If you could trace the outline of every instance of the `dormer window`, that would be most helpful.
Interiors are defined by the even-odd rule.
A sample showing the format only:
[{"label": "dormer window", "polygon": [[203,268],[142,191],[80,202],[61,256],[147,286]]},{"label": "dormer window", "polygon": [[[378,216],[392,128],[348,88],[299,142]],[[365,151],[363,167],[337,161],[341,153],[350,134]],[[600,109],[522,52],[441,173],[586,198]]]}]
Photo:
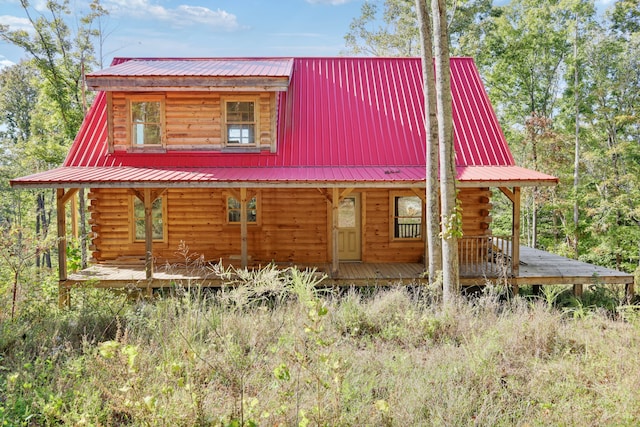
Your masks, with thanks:
[{"label": "dormer window", "polygon": [[132,148],[160,148],[164,146],[164,105],[162,96],[149,96],[147,97],[132,97],[130,101],[130,139]]},{"label": "dormer window", "polygon": [[225,142],[227,147],[256,147],[256,140],[257,118],[258,117],[257,108],[258,102],[254,99],[228,99],[224,101],[225,109],[225,121],[226,129]]}]

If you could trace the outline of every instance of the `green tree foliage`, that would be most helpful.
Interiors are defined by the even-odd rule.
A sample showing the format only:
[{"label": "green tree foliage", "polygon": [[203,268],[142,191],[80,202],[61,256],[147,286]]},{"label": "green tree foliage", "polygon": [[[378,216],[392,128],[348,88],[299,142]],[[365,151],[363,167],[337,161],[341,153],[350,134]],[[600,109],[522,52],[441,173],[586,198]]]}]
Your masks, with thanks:
[{"label": "green tree foliage", "polygon": [[615,31],[622,35],[629,35],[640,32],[640,0],[620,0],[615,3],[613,7],[609,12],[609,18],[611,22],[611,28]]},{"label": "green tree foliage", "polygon": [[0,111],[2,115],[0,121],[5,126],[5,130],[0,132],[0,138],[8,143],[15,144],[26,141],[30,138],[31,124],[31,113],[34,108],[37,101],[38,93],[37,87],[34,86],[34,82],[37,72],[29,63],[24,62],[21,64],[8,67],[0,71]]},{"label": "green tree foliage", "polygon": [[583,162],[588,180],[585,184],[585,207],[588,213],[587,230],[595,247],[589,256],[594,261],[632,271],[638,264],[640,246],[640,33],[634,33],[628,41],[616,37],[613,32],[602,32],[594,36],[586,57],[589,79],[586,83],[589,95],[589,108],[585,113],[588,129],[587,154]]},{"label": "green tree foliage", "polygon": [[[80,16],[71,11],[68,0],[55,1],[50,0],[36,6],[25,0],[19,2],[31,26],[30,30],[16,30],[7,25],[0,24],[0,39],[23,49],[28,59],[13,67],[3,70],[0,74],[0,126],[5,129],[0,136],[0,148],[3,152],[0,174],[5,177],[1,188],[3,207],[0,218],[5,226],[17,227],[24,233],[29,228],[35,234],[37,241],[45,241],[49,236],[54,213],[54,193],[50,191],[33,192],[29,191],[13,192],[6,187],[9,178],[49,169],[60,165],[83,120],[87,102],[84,90],[84,73],[92,68],[95,63],[94,52],[94,39],[102,40],[102,33],[93,27],[94,23],[107,13],[100,5],[99,0],[93,0],[86,14]],[[50,268],[52,264],[50,251],[35,249],[35,266]],[[31,209],[27,214],[21,210],[35,204],[35,210]]]},{"label": "green tree foliage", "polygon": [[85,67],[89,67],[94,63],[92,39],[99,35],[91,26],[94,20],[107,12],[99,6],[99,0],[94,0],[89,13],[78,18],[80,22],[75,22],[67,0],[60,2],[50,0],[46,2],[46,15],[35,10],[28,0],[21,0],[21,4],[33,30],[14,30],[6,25],[0,25],[0,38],[9,43],[22,48],[33,61],[47,83],[40,88],[53,103],[56,115],[52,120],[59,121],[64,137],[69,141],[73,140],[84,116],[83,104],[83,73]]},{"label": "green tree foliage", "polygon": [[[568,256],[574,256],[577,241],[580,259],[632,271],[639,266],[640,258],[640,169],[640,122],[638,110],[640,105],[639,50],[640,9],[638,0],[617,0],[599,20],[592,0],[513,0],[502,6],[492,6],[491,2],[475,1],[450,3],[449,24],[451,49],[454,54],[474,56],[517,163],[559,177],[561,183],[556,187],[523,190],[522,218],[524,242]],[[395,31],[400,22],[411,23],[409,5],[399,0],[386,0],[381,14],[376,3],[365,3],[362,15],[354,20],[345,40],[352,53],[367,54],[418,55],[405,47],[417,48],[411,28]],[[495,226],[502,223],[500,215],[509,215],[510,208],[497,197],[494,206]],[[578,156],[578,186],[574,188],[575,152]],[[578,227],[573,222],[573,212],[576,202],[580,213]],[[407,12],[392,14],[401,7],[405,7]]]},{"label": "green tree foliage", "polygon": [[[381,11],[377,2],[367,1],[363,3],[360,16],[352,20],[349,31],[345,36],[345,42],[348,54],[357,55],[388,56],[419,56],[421,48],[420,41],[420,36],[414,0],[385,0]],[[448,18],[448,34],[454,54],[467,55],[464,50],[483,35],[487,19],[495,13],[491,0],[461,0],[447,4]]]}]

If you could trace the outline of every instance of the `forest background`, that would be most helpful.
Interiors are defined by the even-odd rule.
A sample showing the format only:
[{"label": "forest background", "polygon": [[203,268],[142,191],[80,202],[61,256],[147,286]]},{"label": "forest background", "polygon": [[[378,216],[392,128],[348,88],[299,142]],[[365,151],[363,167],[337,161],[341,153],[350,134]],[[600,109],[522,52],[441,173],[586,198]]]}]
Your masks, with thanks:
[{"label": "forest background", "polygon": [[[22,2],[35,32],[18,32],[0,24],[0,38],[23,48],[27,59],[0,72],[0,425],[249,425],[636,425],[640,415],[640,343],[638,305],[626,305],[618,292],[596,285],[579,300],[569,299],[561,287],[545,286],[540,296],[513,298],[492,287],[479,297],[444,309],[437,304],[437,292],[424,286],[339,291],[318,289],[315,275],[269,268],[254,272],[234,272],[244,284],[212,294],[176,287],[169,297],[132,304],[127,295],[89,289],[75,289],[72,309],[58,311],[55,260],[55,196],[51,190],[12,190],[7,183],[11,178],[53,168],[62,162],[94,94],[83,92],[83,73],[103,67],[102,46],[108,34],[103,25],[108,12],[95,0],[88,15],[74,16],[66,1],[47,1],[48,13],[41,15]],[[451,54],[474,57],[518,164],[560,177],[558,187],[523,191],[523,243],[627,272],[640,271],[640,0],[617,0],[602,17],[595,12],[593,2],[580,0],[515,0],[497,7],[489,0],[461,0],[448,6]],[[366,2],[345,36],[345,55],[419,56],[420,44],[413,0]],[[86,264],[86,241],[81,238],[69,245],[70,271]],[[509,232],[507,207],[495,205],[493,232]],[[82,219],[78,236],[88,235]]]},{"label": "forest background", "polygon": [[[617,0],[602,16],[597,14],[592,0],[516,0],[498,7],[489,0],[462,0],[448,6],[451,55],[474,57],[518,164],[559,177],[561,184],[552,188],[536,188],[523,190],[522,240],[525,244],[577,259],[633,273],[640,270],[640,6],[639,0]],[[94,0],[88,14],[75,16],[66,1],[48,1],[46,14],[36,13],[27,1],[22,4],[35,32],[25,32],[0,24],[0,38],[24,49],[26,60],[0,70],[0,240],[0,291],[3,299],[8,298],[19,282],[29,287],[52,279],[55,207],[53,190],[11,190],[7,182],[12,178],[60,166],[94,94],[84,92],[83,74],[105,66],[101,48],[109,34],[103,25],[109,12]],[[420,56],[420,40],[413,0],[387,0],[383,2],[365,2],[345,37],[345,55]],[[87,229],[82,219],[78,239],[70,245],[71,270],[86,265]],[[493,232],[499,234],[509,230],[508,208],[498,203],[494,208]],[[82,198],[78,210],[86,211]]]}]

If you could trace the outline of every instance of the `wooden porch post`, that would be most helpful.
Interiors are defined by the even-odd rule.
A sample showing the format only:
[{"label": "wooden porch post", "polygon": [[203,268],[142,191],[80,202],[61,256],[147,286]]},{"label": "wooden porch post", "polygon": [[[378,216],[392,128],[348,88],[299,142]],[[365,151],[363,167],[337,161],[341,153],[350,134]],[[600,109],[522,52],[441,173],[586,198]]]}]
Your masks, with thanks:
[{"label": "wooden porch post", "polygon": [[573,284],[573,293],[576,298],[581,298],[583,295],[583,284]]},{"label": "wooden porch post", "polygon": [[71,233],[76,240],[78,237],[78,202],[77,197],[74,196],[71,200]]},{"label": "wooden porch post", "polygon": [[247,232],[248,234],[247,225],[247,189],[243,187],[240,190],[240,214],[241,248],[241,268],[248,268],[248,255]]},{"label": "wooden porch post", "polygon": [[59,306],[61,307],[68,306],[70,302],[69,291],[64,285],[64,283],[67,279],[66,236],[66,214],[64,198],[65,194],[65,189],[57,189],[57,226],[58,248],[59,287]]},{"label": "wooden porch post", "polygon": [[514,277],[518,277],[519,273],[520,258],[520,220],[521,198],[521,187],[515,187],[511,190],[505,187],[498,187],[501,191],[512,203],[512,242],[511,246],[512,274]]},{"label": "wooden porch post", "polygon": [[146,279],[153,279],[153,228],[152,209],[154,200],[152,196],[150,188],[145,188],[144,191],[144,200],[143,200],[145,212],[145,263]]},{"label": "wooden porch post", "polygon": [[514,187],[513,192],[512,224],[512,273],[514,277],[519,277],[520,253],[520,220],[521,198],[521,191],[520,187]]},{"label": "wooden porch post", "polygon": [[635,279],[634,282],[629,284],[625,284],[625,291],[626,299],[627,303],[631,304],[634,298],[634,293]]},{"label": "wooden porch post", "polygon": [[61,307],[70,305],[69,290],[64,284],[67,279],[67,258],[66,253],[67,249],[66,230],[66,210],[65,205],[76,193],[78,189],[71,189],[66,191],[60,187],[56,192],[57,226],[58,248],[59,287],[59,306]]},{"label": "wooden porch post", "polygon": [[338,273],[339,267],[339,247],[338,236],[339,228],[338,230],[339,212],[339,203],[340,199],[339,194],[339,188],[333,188],[332,197],[332,262],[332,266],[331,271],[334,275]]}]

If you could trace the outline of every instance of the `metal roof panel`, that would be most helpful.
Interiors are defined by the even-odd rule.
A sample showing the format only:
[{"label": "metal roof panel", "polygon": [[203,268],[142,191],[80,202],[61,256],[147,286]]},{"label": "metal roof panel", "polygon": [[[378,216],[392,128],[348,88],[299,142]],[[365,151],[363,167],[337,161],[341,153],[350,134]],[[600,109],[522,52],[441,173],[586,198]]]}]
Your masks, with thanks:
[{"label": "metal roof panel", "polygon": [[[103,92],[99,92],[62,166],[74,168],[98,168],[103,177],[114,177],[112,173],[105,175],[104,167],[126,171],[127,180],[137,177],[140,181],[158,179],[150,170],[170,170],[180,171],[170,179],[190,179],[194,169],[206,171],[202,179],[211,180],[211,171],[217,171],[216,179],[234,180],[235,169],[239,180],[248,170],[263,169],[260,180],[289,182],[299,180],[340,180],[389,182],[403,179],[401,171],[410,170],[423,171],[410,176],[424,180],[426,144],[421,62],[418,58],[341,58],[324,58],[266,59],[160,59],[152,60],[154,67],[166,62],[168,72],[203,73],[198,67],[210,67],[207,72],[222,72],[227,61],[231,73],[284,73],[290,64],[291,79],[288,90],[277,95],[277,153],[261,152],[180,151],[168,149],[165,153],[108,151],[106,97]],[[469,58],[451,58],[451,76],[456,162],[462,173],[460,179],[472,182],[477,178],[485,181],[514,180],[519,173],[526,182],[531,171],[521,168],[501,168],[514,166],[514,161],[473,61]],[[112,69],[130,64],[130,73],[152,72],[124,59],[116,59]],[[279,70],[250,70],[252,62],[257,67],[262,61]],[[136,176],[126,168],[139,168],[142,173]],[[56,183],[56,175],[41,175]],[[484,176],[468,175],[470,170]],[[470,169],[477,166],[497,169]],[[95,176],[83,174],[93,180]]]},{"label": "metal roof panel", "polygon": [[293,58],[130,58],[117,58],[113,66],[87,74],[87,78],[112,76],[113,77],[151,77],[164,76],[197,77],[286,77],[290,76],[293,65]]}]

